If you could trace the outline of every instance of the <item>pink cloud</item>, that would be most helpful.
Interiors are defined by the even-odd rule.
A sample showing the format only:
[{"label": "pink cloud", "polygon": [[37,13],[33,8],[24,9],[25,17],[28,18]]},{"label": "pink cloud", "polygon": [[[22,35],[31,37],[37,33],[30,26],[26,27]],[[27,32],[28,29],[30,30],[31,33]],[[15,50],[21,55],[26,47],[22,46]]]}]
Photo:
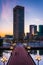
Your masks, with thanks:
[{"label": "pink cloud", "polygon": [[12,23],[13,23],[12,18],[13,20],[12,15],[12,10],[9,3],[11,2],[6,2],[6,5],[3,1],[2,5],[2,9],[1,18],[2,25],[1,23],[1,29],[3,30],[0,30],[4,32],[5,31],[10,32],[8,31],[12,31],[12,26],[13,28]]},{"label": "pink cloud", "polygon": [[[3,32],[7,31],[5,32],[8,33],[6,32],[10,33],[8,32],[13,33],[13,4],[14,6],[16,1],[14,0],[2,0],[2,7],[1,20],[1,27],[0,25],[1,29],[0,31]],[[12,2],[11,3],[11,1],[12,1]]]},{"label": "pink cloud", "polygon": [[8,21],[11,14],[11,11],[9,3],[4,4],[3,2],[2,7],[2,20],[7,21]]}]

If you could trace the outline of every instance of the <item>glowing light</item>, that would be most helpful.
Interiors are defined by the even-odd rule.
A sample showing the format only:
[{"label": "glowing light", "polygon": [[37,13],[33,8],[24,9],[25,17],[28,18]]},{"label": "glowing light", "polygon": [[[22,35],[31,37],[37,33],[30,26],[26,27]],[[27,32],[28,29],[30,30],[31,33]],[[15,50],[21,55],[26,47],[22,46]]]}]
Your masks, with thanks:
[{"label": "glowing light", "polygon": [[10,49],[13,49],[13,46],[11,46]]},{"label": "glowing light", "polygon": [[41,60],[41,57],[42,56],[38,55],[34,58],[38,61],[38,65],[39,65],[39,61]]},{"label": "glowing light", "polygon": [[1,58],[1,60],[4,64],[2,65],[5,65],[5,61],[6,63],[8,59],[4,56]]},{"label": "glowing light", "polygon": [[30,49],[32,47],[28,46],[27,45],[27,49]]}]

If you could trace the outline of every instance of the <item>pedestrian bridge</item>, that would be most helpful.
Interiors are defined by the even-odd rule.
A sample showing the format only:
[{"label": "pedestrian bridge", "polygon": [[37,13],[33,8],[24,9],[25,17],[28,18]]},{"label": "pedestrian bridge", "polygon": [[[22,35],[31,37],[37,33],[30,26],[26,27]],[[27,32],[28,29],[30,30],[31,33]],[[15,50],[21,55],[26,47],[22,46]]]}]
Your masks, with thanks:
[{"label": "pedestrian bridge", "polygon": [[36,65],[31,56],[30,57],[30,53],[29,55],[23,46],[16,46],[15,49],[14,48],[9,59],[7,63],[7,65]]}]

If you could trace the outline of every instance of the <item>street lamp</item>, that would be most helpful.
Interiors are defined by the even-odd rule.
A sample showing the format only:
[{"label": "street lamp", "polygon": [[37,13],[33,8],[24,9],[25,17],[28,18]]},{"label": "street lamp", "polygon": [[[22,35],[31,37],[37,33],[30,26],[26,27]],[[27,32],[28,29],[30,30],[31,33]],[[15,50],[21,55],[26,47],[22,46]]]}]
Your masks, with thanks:
[{"label": "street lamp", "polygon": [[3,63],[3,65],[5,65],[5,61],[6,63],[8,59],[4,56],[1,58],[1,60]]},{"label": "street lamp", "polygon": [[38,55],[34,58],[38,61],[38,65],[39,65],[39,61],[41,60],[41,57],[42,56]]},{"label": "street lamp", "polygon": [[13,50],[13,46],[10,46],[10,49]]},{"label": "street lamp", "polygon": [[27,46],[27,49],[31,49],[31,47],[29,46]]},{"label": "street lamp", "polygon": [[16,43],[13,43],[12,45],[13,47],[16,46]]}]

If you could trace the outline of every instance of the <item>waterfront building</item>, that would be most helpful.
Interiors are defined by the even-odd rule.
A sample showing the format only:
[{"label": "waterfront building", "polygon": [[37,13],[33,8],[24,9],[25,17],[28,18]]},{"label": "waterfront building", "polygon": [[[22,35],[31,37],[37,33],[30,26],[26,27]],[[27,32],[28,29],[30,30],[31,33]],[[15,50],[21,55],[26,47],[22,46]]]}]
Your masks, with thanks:
[{"label": "waterfront building", "polygon": [[29,33],[26,34],[27,39],[29,39]]},{"label": "waterfront building", "polygon": [[43,25],[39,25],[39,35],[42,36],[43,36]]},{"label": "waterfront building", "polygon": [[41,42],[42,40],[43,42],[43,25],[39,25],[39,29],[38,36]]},{"label": "waterfront building", "polygon": [[5,38],[13,38],[13,35],[5,35]]},{"label": "waterfront building", "polygon": [[35,25],[30,25],[30,33],[34,35],[37,34],[37,26]]},{"label": "waterfront building", "polygon": [[24,35],[24,7],[22,6],[15,6],[17,7],[13,8],[13,35],[15,40],[18,41],[22,39],[23,41]]},{"label": "waterfront building", "polygon": [[27,40],[30,41],[30,38],[32,40],[33,35],[29,33],[27,33],[26,36]]}]

